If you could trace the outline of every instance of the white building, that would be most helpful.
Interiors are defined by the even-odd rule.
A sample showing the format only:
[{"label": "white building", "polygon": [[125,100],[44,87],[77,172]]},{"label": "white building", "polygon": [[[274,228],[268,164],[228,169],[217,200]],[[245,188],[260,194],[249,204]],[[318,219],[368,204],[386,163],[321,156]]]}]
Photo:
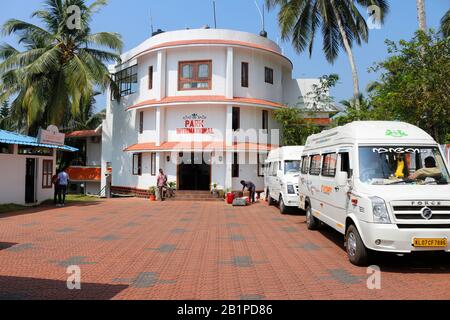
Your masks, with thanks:
[{"label": "white building", "polygon": [[53,145],[46,143],[39,143],[38,138],[26,136],[11,132],[0,130],[0,204],[6,204],[33,205],[38,204],[46,200],[53,198],[54,190],[52,183],[52,177],[56,172],[56,150],[75,152],[76,148],[60,145]]},{"label": "white building", "polygon": [[[110,68],[120,86],[120,99],[107,99],[107,117],[103,124],[102,159],[102,188],[111,185],[113,192],[132,192],[143,196],[150,186],[156,185],[156,178],[159,168],[163,169],[171,181],[177,182],[178,190],[210,190],[211,183],[232,190],[241,189],[240,180],[252,180],[259,190],[263,190],[263,163],[268,151],[279,145],[278,124],[271,118],[274,110],[301,103],[318,79],[302,80],[292,79],[292,63],[283,53],[276,43],[266,38],[253,34],[231,30],[199,29],[169,32],[157,34],[122,56],[122,64]],[[329,112],[317,114],[319,124],[329,123]],[[112,180],[107,172],[112,167]]]}]

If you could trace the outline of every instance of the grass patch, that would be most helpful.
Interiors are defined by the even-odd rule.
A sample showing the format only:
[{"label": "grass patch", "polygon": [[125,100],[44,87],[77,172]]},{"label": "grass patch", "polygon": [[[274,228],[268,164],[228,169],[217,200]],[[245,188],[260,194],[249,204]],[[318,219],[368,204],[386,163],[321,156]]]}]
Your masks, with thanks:
[{"label": "grass patch", "polygon": [[26,208],[28,207],[19,205],[13,204],[2,204],[4,205],[0,205],[0,214],[8,213],[13,212],[19,211],[21,210],[28,209]]},{"label": "grass patch", "polygon": [[101,198],[91,196],[81,195],[74,195],[70,194],[66,196],[66,201],[67,203],[82,202],[88,202],[99,201],[100,199]]}]

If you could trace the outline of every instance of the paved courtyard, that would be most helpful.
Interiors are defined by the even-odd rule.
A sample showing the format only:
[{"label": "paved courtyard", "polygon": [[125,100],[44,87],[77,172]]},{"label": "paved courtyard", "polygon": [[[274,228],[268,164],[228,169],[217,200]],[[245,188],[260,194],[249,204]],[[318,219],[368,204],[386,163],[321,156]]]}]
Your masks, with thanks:
[{"label": "paved courtyard", "polygon": [[[313,232],[307,230],[304,215],[281,216],[277,209],[262,203],[246,208],[233,208],[221,202],[176,202],[154,203],[138,199],[120,199],[76,204],[63,208],[48,207],[0,216],[0,299],[217,299],[221,300],[258,299],[450,299],[450,257],[444,254],[406,257],[380,256],[376,262],[382,270],[381,290],[369,290],[365,284],[368,276],[366,268],[353,267],[347,260],[340,235],[329,229]],[[82,290],[78,291],[67,290],[67,266],[78,265],[81,269]]]}]

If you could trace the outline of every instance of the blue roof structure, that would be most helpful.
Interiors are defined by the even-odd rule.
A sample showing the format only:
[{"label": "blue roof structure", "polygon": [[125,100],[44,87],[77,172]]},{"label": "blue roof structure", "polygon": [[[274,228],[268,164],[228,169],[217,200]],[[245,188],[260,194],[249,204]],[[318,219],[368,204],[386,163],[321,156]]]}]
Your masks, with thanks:
[{"label": "blue roof structure", "polygon": [[56,149],[72,152],[77,152],[79,149],[68,146],[62,146],[45,144],[41,144],[37,142],[37,138],[23,135],[17,133],[1,130],[0,131],[0,143],[11,144],[26,145],[30,146],[43,147],[47,148]]}]

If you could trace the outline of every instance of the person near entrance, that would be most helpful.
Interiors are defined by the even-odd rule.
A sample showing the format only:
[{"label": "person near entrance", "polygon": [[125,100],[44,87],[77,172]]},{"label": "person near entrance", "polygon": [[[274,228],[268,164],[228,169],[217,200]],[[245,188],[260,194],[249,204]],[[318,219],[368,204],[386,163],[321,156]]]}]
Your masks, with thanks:
[{"label": "person near entrance", "polygon": [[65,168],[58,174],[57,184],[58,182],[58,206],[65,206],[65,202],[69,180],[69,176]]},{"label": "person near entrance", "polygon": [[249,190],[250,195],[250,199],[251,203],[255,203],[255,201],[256,187],[254,183],[250,181],[244,181],[244,180],[240,182],[243,186],[243,191],[242,189],[243,193],[247,187],[248,192]]},{"label": "person near entrance", "polygon": [[162,169],[160,169],[159,172],[159,174],[157,178],[157,185],[159,193],[160,200],[163,201],[164,201],[164,192],[167,186],[167,177]]},{"label": "person near entrance", "polygon": [[55,206],[58,205],[58,193],[59,183],[58,176],[59,172],[56,173],[56,174],[52,176],[52,184],[54,187],[54,204]]}]

